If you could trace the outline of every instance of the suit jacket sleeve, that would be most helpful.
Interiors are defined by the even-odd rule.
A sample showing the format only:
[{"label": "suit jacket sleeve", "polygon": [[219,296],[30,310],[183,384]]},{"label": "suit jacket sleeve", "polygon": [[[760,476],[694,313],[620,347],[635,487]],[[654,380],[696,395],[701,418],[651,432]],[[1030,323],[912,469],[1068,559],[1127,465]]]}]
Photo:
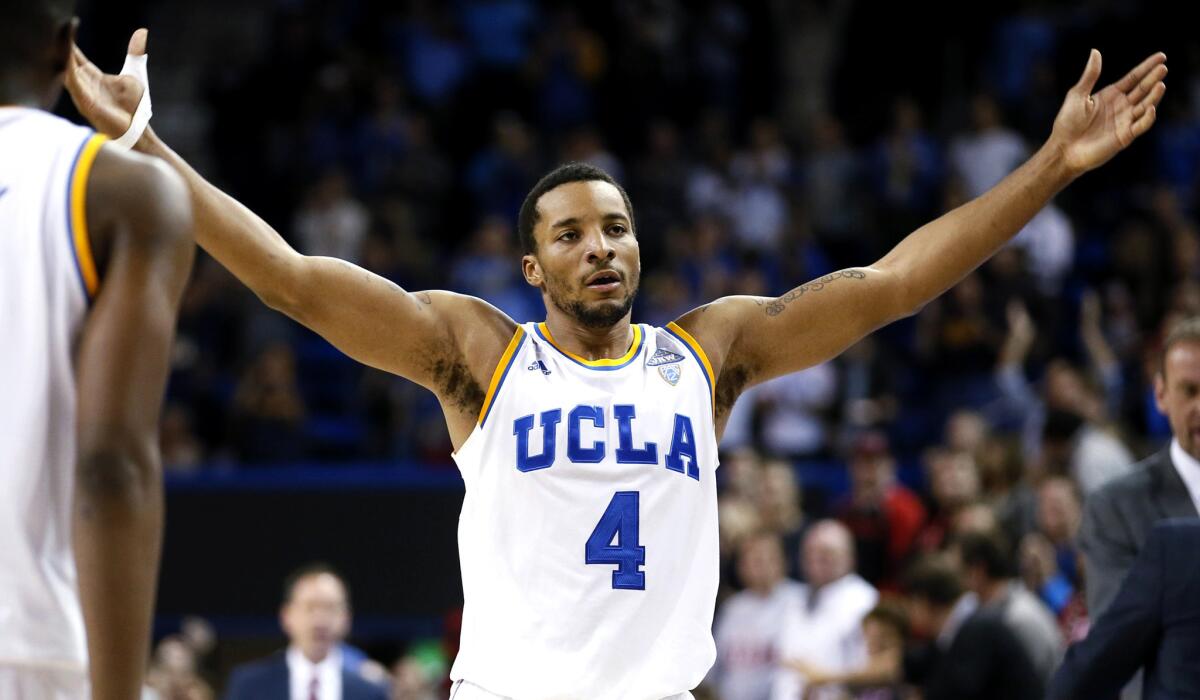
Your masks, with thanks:
[{"label": "suit jacket sleeve", "polygon": [[1116,506],[1114,493],[1108,489],[1101,489],[1088,496],[1079,533],[1080,546],[1084,556],[1087,586],[1086,592],[1088,608],[1094,620],[1099,616],[1115,597],[1122,581],[1137,557],[1138,544],[1131,541],[1131,535]]},{"label": "suit jacket sleeve", "polygon": [[245,669],[241,669],[234,670],[228,682],[225,692],[223,696],[223,700],[252,700],[252,695],[248,675]]},{"label": "suit jacket sleeve", "polygon": [[1110,606],[1093,625],[1086,638],[1069,649],[1063,663],[1054,679],[1050,697],[1056,700],[1117,698],[1122,688],[1133,676],[1137,669],[1146,664],[1155,655],[1162,630],[1162,601],[1165,544],[1162,528],[1155,528]]}]

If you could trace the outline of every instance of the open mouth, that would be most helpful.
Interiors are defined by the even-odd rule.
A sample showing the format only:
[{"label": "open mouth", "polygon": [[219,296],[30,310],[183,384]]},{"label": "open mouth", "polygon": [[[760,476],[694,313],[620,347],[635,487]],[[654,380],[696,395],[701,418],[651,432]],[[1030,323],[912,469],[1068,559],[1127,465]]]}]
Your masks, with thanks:
[{"label": "open mouth", "polygon": [[601,291],[606,290],[615,289],[620,283],[621,279],[619,273],[613,270],[605,270],[592,274],[585,283],[587,287]]}]

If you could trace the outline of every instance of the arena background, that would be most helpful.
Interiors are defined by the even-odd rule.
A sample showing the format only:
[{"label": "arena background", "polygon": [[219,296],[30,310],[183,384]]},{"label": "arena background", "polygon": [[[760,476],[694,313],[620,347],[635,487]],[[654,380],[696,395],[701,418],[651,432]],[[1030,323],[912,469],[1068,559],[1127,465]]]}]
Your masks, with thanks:
[{"label": "arena background", "polygon": [[[1194,24],[1168,2],[876,3],[851,1],[538,3],[531,0],[396,1],[81,2],[80,45],[104,70],[118,69],[130,30],[149,26],[155,129],[201,172],[256,211],[302,251],[346,257],[411,289],[444,288],[482,296],[521,321],[541,318],[540,298],[520,280],[514,226],[519,201],[539,175],[562,160],[586,160],[609,169],[631,191],[645,270],[634,319],[658,324],[724,293],[775,294],[844,265],[868,264],[910,230],[972,194],[972,164],[985,171],[1040,143],[1092,46],[1103,50],[1105,85],[1155,49],[1170,56],[1169,89],[1152,134],[1056,198],[1054,215],[939,303],[891,327],[809,379],[754,397],[725,448],[787,459],[798,479],[806,519],[825,516],[847,491],[846,452],[867,428],[886,433],[902,479],[936,509],[921,454],[946,440],[944,422],[957,408],[979,411],[995,443],[1018,453],[1017,483],[1050,468],[1021,447],[1021,413],[1006,404],[993,372],[1014,341],[1012,301],[1025,305],[1035,330],[1023,367],[1035,394],[1056,357],[1078,366],[1104,405],[1105,424],[1139,458],[1161,445],[1169,433],[1154,409],[1148,377],[1165,322],[1200,311],[1200,241],[1195,223],[1200,149],[1200,51]],[[436,400],[419,387],[354,364],[314,335],[266,308],[210,259],[199,257],[184,304],[162,434],[169,504],[155,637],[174,635],[193,614],[211,623],[218,645],[199,659],[200,674],[219,692],[230,666],[282,645],[276,617],[284,574],[309,560],[328,561],[344,572],[354,595],[354,642],[384,665],[414,653],[431,669],[453,649],[456,610],[462,605],[454,530],[463,492]],[[987,94],[1004,126],[982,161],[962,156]],[[1112,356],[1099,368],[1086,340],[1098,328]],[[1098,314],[1081,313],[1088,291],[1097,294]],[[59,111],[78,120],[65,97]]]}]

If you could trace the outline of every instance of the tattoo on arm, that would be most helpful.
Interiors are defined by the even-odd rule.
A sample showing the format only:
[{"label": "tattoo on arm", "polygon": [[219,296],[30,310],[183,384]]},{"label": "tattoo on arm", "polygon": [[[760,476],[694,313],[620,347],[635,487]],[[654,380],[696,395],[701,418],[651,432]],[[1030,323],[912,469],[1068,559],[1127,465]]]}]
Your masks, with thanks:
[{"label": "tattoo on arm", "polygon": [[809,292],[818,292],[824,289],[826,285],[840,279],[862,280],[867,276],[864,271],[856,269],[850,269],[834,272],[815,280],[802,285],[773,300],[766,305],[765,311],[768,316],[773,317],[778,315],[784,311],[787,305]]},{"label": "tattoo on arm", "polygon": [[431,305],[432,299],[428,292],[417,292],[414,296],[422,303],[425,305]]}]

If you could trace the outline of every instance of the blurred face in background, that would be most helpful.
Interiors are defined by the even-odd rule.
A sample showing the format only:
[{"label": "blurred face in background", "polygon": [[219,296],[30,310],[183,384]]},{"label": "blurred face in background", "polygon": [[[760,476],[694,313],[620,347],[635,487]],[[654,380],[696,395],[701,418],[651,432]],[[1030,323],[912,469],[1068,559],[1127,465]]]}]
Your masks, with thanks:
[{"label": "blurred face in background", "polygon": [[750,538],[743,543],[738,561],[738,574],[746,588],[761,595],[767,595],[784,578],[784,565],[781,545],[779,539],[772,535],[761,535]]},{"label": "blurred face in background", "polygon": [[854,566],[853,541],[849,531],[839,523],[826,520],[813,526],[805,538],[803,546],[803,568],[807,582],[814,588],[819,588],[835,581],[850,573]]},{"label": "blurred face in background", "polygon": [[931,491],[939,506],[948,510],[955,510],[977,501],[980,491],[980,481],[978,471],[974,460],[969,453],[944,450],[933,450],[926,456],[931,483]]},{"label": "blurred face in background", "polygon": [[341,643],[348,633],[350,624],[350,613],[345,588],[338,578],[328,573],[317,573],[299,579],[293,588],[290,600],[285,603],[281,611],[281,624],[292,646],[297,647],[311,662],[318,663],[324,659],[332,649]]},{"label": "blurred face in background", "polygon": [[1059,544],[1073,540],[1079,528],[1081,513],[1080,503],[1070,482],[1062,478],[1052,478],[1046,480],[1041,486],[1038,493],[1038,503],[1037,518],[1039,529],[1051,542]]},{"label": "blurred face in background", "polygon": [[1158,408],[1168,419],[1175,437],[1186,452],[1193,457],[1200,459],[1200,340],[1180,340],[1171,346],[1165,356],[1162,369],[1155,377],[1155,395]]}]

